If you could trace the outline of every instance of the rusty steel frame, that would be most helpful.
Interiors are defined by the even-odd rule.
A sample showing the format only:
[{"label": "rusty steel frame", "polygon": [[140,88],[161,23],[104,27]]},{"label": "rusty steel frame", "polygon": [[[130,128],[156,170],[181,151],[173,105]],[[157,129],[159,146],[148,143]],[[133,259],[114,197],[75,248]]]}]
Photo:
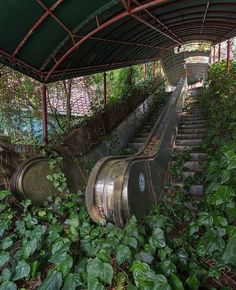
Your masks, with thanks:
[{"label": "rusty steel frame", "polygon": [[229,40],[231,39],[227,40],[227,53],[226,68],[228,74],[230,71],[230,54],[231,40]]},{"label": "rusty steel frame", "polygon": [[[144,9],[144,12],[147,14],[159,24],[177,39],[177,41],[179,44],[183,44],[182,40],[166,25],[161,21],[160,21],[158,17],[154,16],[153,13],[151,13],[148,9]],[[135,4],[140,5],[141,5],[138,0],[132,0]]]},{"label": "rusty steel frame", "polygon": [[154,6],[160,4],[164,3],[169,0],[153,0],[149,2],[140,6],[133,8],[128,11],[126,10],[115,16],[105,22],[101,24],[93,30],[91,31],[80,40],[63,54],[63,55],[55,64],[48,73],[44,80],[46,82],[53,73],[58,67],[61,64],[76,50],[85,42],[93,36],[100,31],[122,19],[135,13],[137,13],[143,10]]},{"label": "rusty steel frame", "polygon": [[200,32],[201,35],[204,27],[204,24],[206,19],[209,6],[210,2],[211,1],[208,1],[206,7],[204,14],[204,15],[201,27]]},{"label": "rusty steel frame", "polygon": [[60,4],[64,2],[64,0],[59,0],[55,3],[42,15],[40,17],[35,23],[29,30],[20,42],[14,51],[12,55],[14,58],[18,53],[19,51],[24,45],[33,33],[38,29],[41,24],[49,15],[49,11],[51,12],[55,10]]},{"label": "rusty steel frame", "polygon": [[47,145],[48,143],[48,128],[47,111],[47,89],[46,85],[42,85],[42,113],[43,129],[43,136],[44,144]]},{"label": "rusty steel frame", "polygon": [[218,48],[218,62],[222,61],[221,60],[221,43],[219,43]]}]

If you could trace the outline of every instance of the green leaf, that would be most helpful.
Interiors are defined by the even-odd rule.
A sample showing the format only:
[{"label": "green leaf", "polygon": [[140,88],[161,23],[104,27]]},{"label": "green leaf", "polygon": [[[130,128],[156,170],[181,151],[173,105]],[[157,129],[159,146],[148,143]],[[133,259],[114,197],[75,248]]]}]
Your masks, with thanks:
[{"label": "green leaf", "polygon": [[138,260],[139,260],[145,263],[150,264],[151,264],[154,259],[154,257],[149,252],[145,251],[140,251],[139,253],[135,254],[135,259]]},{"label": "green leaf", "polygon": [[4,268],[2,271],[1,280],[4,281],[10,281],[10,279],[12,275],[12,274],[9,268]]},{"label": "green leaf", "polygon": [[160,265],[159,263],[162,273],[166,276],[170,276],[170,274],[178,272],[177,271],[177,270],[174,264],[169,260],[165,260],[165,261],[160,262]]},{"label": "green leaf", "polygon": [[229,186],[228,186],[223,185],[219,186],[216,192],[210,196],[209,196],[207,200],[210,205],[218,206],[226,203],[233,197],[235,196],[235,192],[233,188]]},{"label": "green leaf", "polygon": [[63,275],[63,277],[66,277],[72,267],[73,263],[73,260],[71,256],[69,255],[67,255],[64,260],[65,261],[63,261],[59,264],[59,268]]},{"label": "green leaf", "polygon": [[119,245],[116,249],[115,253],[116,259],[117,264],[119,265],[126,261],[129,261],[131,258],[131,252],[129,248],[127,246],[123,245]]},{"label": "green leaf", "polygon": [[49,272],[42,284],[38,289],[39,290],[59,290],[62,286],[63,282],[62,273],[58,271],[54,270],[50,272]]},{"label": "green leaf", "polygon": [[213,223],[213,218],[208,214],[210,213],[205,212],[201,212],[200,214],[199,212],[199,217],[198,222],[199,226],[211,226]]},{"label": "green leaf", "polygon": [[224,264],[234,266],[232,267],[236,267],[236,236],[234,236],[230,238],[228,242],[224,253],[222,257],[222,260]]},{"label": "green leaf", "polygon": [[165,241],[164,232],[163,230],[159,228],[155,228],[151,237],[149,240],[149,243],[156,248],[164,248],[166,245]]},{"label": "green leaf", "polygon": [[137,240],[133,237],[127,237],[127,235],[124,239],[124,244],[132,248],[136,249],[138,244]]},{"label": "green leaf", "polygon": [[5,250],[11,247],[13,243],[13,241],[11,237],[8,237],[4,239],[2,243],[2,249]]},{"label": "green leaf", "polygon": [[91,279],[91,276],[88,280],[88,290],[105,290],[105,287],[100,283],[96,277],[92,277]]},{"label": "green leaf", "polygon": [[156,277],[154,281],[154,288],[152,289],[159,290],[171,290],[171,288],[167,281],[166,277],[163,275],[160,274],[156,275]]},{"label": "green leaf", "polygon": [[23,244],[22,250],[24,259],[28,259],[30,255],[31,255],[36,251],[37,247],[37,241],[36,239],[32,239],[34,240],[24,241]]},{"label": "green leaf", "polygon": [[2,283],[0,287],[0,290],[17,290],[17,287],[15,283],[8,281],[6,281]]},{"label": "green leaf", "polygon": [[23,260],[24,261],[19,261],[16,267],[14,276],[13,277],[13,281],[16,281],[29,276],[30,272],[30,268],[29,264],[28,264]]},{"label": "green leaf", "polygon": [[210,254],[211,254],[216,251],[221,251],[224,249],[225,245],[225,241],[220,237],[213,231],[207,231],[200,240],[200,245],[204,247],[205,247],[207,253]]},{"label": "green leaf", "polygon": [[227,225],[226,231],[229,238],[234,237],[232,236],[236,236],[236,227],[231,225],[229,225],[228,227]]},{"label": "green leaf", "polygon": [[189,225],[189,236],[192,236],[193,234],[198,232],[199,231],[199,227],[198,223],[194,222],[191,222]]},{"label": "green leaf", "polygon": [[1,267],[7,263],[9,261],[10,257],[8,252],[0,252],[0,267]]},{"label": "green leaf", "polygon": [[190,289],[194,290],[198,290],[200,286],[200,283],[197,277],[195,276],[197,275],[193,275],[189,277],[186,281],[187,284],[189,285]]},{"label": "green leaf", "polygon": [[111,285],[112,280],[113,276],[113,269],[111,265],[107,263],[103,263],[100,259],[96,258],[88,261],[87,267],[88,279],[95,278],[93,277],[98,278],[103,282],[107,284]]},{"label": "green leaf", "polygon": [[184,290],[184,288],[183,284],[177,275],[173,274],[170,274],[170,285],[172,289],[173,290]]},{"label": "green leaf", "polygon": [[228,224],[227,219],[222,216],[215,216],[214,219],[214,224],[220,227],[226,227]]},{"label": "green leaf", "polygon": [[66,278],[64,282],[64,284],[62,290],[76,290],[77,288],[78,287],[82,285],[81,279],[79,274],[77,273],[69,273]]}]

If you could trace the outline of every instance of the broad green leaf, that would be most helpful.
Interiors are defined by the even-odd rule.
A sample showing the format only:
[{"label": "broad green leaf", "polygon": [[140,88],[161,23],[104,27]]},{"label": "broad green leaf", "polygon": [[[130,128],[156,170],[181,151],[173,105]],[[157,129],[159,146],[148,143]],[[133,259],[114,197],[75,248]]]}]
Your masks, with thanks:
[{"label": "broad green leaf", "polygon": [[207,253],[210,254],[211,254],[216,251],[221,251],[224,249],[225,245],[225,241],[220,237],[213,231],[207,231],[200,240],[200,245],[204,247],[205,247]]},{"label": "broad green leaf", "polygon": [[236,267],[236,236],[232,236],[229,240],[226,246],[226,248],[224,253],[222,257],[222,259],[223,263],[224,263],[231,266]]},{"label": "broad green leaf", "polygon": [[105,290],[105,287],[100,283],[96,277],[89,277],[88,280],[88,290]]},{"label": "broad green leaf", "polygon": [[170,274],[178,272],[177,271],[176,267],[170,260],[167,260],[160,262],[160,265],[159,263],[162,273],[166,276],[170,276]]},{"label": "broad green leaf", "polygon": [[2,243],[2,250],[5,250],[12,246],[13,243],[13,239],[10,237],[8,237],[4,239]]},{"label": "broad green leaf", "polygon": [[170,274],[170,285],[172,289],[173,290],[184,290],[184,288],[183,284],[177,275],[173,274]]},{"label": "broad green leaf", "polygon": [[146,251],[140,251],[139,253],[135,254],[135,259],[138,260],[139,260],[145,263],[150,264],[151,264],[154,259],[154,258],[151,253],[150,253]]},{"label": "broad green leaf", "polygon": [[155,228],[151,237],[149,240],[149,243],[156,248],[164,248],[166,245],[165,241],[164,232],[163,230],[159,228]]},{"label": "broad green leaf", "polygon": [[214,219],[214,224],[220,227],[226,227],[228,224],[227,219],[222,216],[215,216]]},{"label": "broad green leaf", "polygon": [[152,289],[159,290],[171,290],[171,288],[167,281],[166,277],[163,275],[160,274],[156,275],[156,277],[154,281],[154,288]]},{"label": "broad green leaf", "polygon": [[9,268],[4,268],[2,271],[1,280],[4,281],[10,281],[10,279],[12,275],[12,274]]},{"label": "broad green leaf", "polygon": [[1,267],[7,263],[9,261],[10,257],[8,252],[0,252],[0,267]]},{"label": "broad green leaf", "polygon": [[199,231],[199,227],[198,223],[194,222],[191,222],[189,225],[189,236],[192,236],[193,234],[198,232]]},{"label": "broad green leaf", "polygon": [[189,285],[190,289],[194,290],[198,290],[200,286],[200,283],[197,277],[195,276],[197,275],[193,275],[189,277],[186,281],[187,284]]},{"label": "broad green leaf", "polygon": [[236,236],[236,227],[231,225],[230,225],[226,227],[226,231],[229,238],[234,237],[232,236]]},{"label": "broad green leaf", "polygon": [[0,287],[0,290],[17,290],[17,287],[15,283],[14,282],[6,281],[2,283]]},{"label": "broad green leaf", "polygon": [[210,196],[209,196],[207,200],[210,205],[213,205],[218,206],[227,203],[231,198],[235,196],[235,192],[233,188],[229,186],[221,185],[215,193]]},{"label": "broad green leaf", "polygon": [[30,255],[31,255],[36,251],[37,247],[37,241],[36,239],[32,239],[34,240],[24,241],[23,244],[22,250],[24,259],[28,259]]},{"label": "broad green leaf", "polygon": [[82,285],[81,279],[79,274],[77,273],[69,273],[66,278],[64,282],[64,284],[62,290],[75,290],[80,286]]},{"label": "broad green leaf", "polygon": [[119,265],[126,261],[129,261],[131,258],[131,252],[129,248],[130,247],[128,247],[124,245],[120,245],[116,248],[115,255],[117,264]]},{"label": "broad green leaf", "polygon": [[60,271],[62,272],[64,278],[65,277],[66,277],[72,267],[73,263],[73,260],[71,256],[69,255],[67,255],[63,261],[59,264]]},{"label": "broad green leaf", "polygon": [[113,276],[113,269],[111,265],[107,263],[103,263],[100,259],[96,258],[89,261],[88,262],[87,267],[88,279],[94,278],[92,277],[98,278],[103,282],[107,284],[111,285],[112,280]]},{"label": "broad green leaf", "polygon": [[62,273],[58,271],[54,270],[50,272],[49,272],[42,284],[38,289],[39,290],[59,290],[62,286],[63,282]]},{"label": "broad green leaf", "polygon": [[199,217],[198,222],[199,226],[211,226],[213,223],[213,217],[210,216],[209,213],[205,212],[201,212],[199,215]]},{"label": "broad green leaf", "polygon": [[18,263],[16,267],[15,272],[15,273],[13,277],[13,281],[16,281],[29,276],[30,272],[30,268],[29,264],[27,264],[24,260],[19,262]]},{"label": "broad green leaf", "polygon": [[132,248],[136,249],[138,244],[137,240],[133,237],[127,237],[127,235],[124,239],[124,244]]}]

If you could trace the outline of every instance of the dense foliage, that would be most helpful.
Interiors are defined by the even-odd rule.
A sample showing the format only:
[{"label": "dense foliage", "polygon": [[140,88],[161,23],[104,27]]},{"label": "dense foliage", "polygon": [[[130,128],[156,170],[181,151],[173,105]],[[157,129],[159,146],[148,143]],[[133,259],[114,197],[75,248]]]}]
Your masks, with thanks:
[{"label": "dense foliage", "polygon": [[[225,77],[225,64],[215,65],[209,70],[207,85],[201,94],[201,100],[211,129],[204,150],[209,153],[209,163],[205,173],[205,198],[201,200],[194,200],[180,192],[166,197],[140,226],[133,217],[122,230],[109,223],[102,222],[96,226],[88,216],[84,205],[82,193],[72,194],[67,193],[50,200],[42,207],[32,207],[29,201],[18,202],[5,191],[1,192],[0,223],[1,248],[0,257],[1,283],[0,290],[29,289],[53,290],[64,289],[94,289],[98,290],[107,289],[175,290],[190,289],[236,289],[236,283],[233,273],[236,268],[236,196],[235,187],[236,183],[235,120],[235,78],[233,74]],[[183,158],[181,157],[179,163],[181,168]],[[179,174],[178,167],[175,172]],[[224,84],[220,84],[223,78]]]}]

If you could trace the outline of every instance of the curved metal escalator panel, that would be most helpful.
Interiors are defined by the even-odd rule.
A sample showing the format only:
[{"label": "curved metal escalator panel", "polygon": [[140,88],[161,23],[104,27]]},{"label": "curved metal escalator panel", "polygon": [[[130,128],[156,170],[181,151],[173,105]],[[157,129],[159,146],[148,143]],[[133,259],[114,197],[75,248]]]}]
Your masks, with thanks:
[{"label": "curved metal escalator panel", "polygon": [[161,195],[168,166],[169,157],[177,131],[180,116],[182,107],[182,102],[186,86],[186,80],[181,79],[166,108],[156,123],[146,142],[137,154],[129,156],[114,156],[103,158],[96,164],[91,173],[89,179],[86,192],[86,205],[91,218],[96,222],[103,218],[114,223],[119,227],[123,227],[126,221],[134,214],[139,221],[149,212],[153,205],[159,201],[162,197]]}]

